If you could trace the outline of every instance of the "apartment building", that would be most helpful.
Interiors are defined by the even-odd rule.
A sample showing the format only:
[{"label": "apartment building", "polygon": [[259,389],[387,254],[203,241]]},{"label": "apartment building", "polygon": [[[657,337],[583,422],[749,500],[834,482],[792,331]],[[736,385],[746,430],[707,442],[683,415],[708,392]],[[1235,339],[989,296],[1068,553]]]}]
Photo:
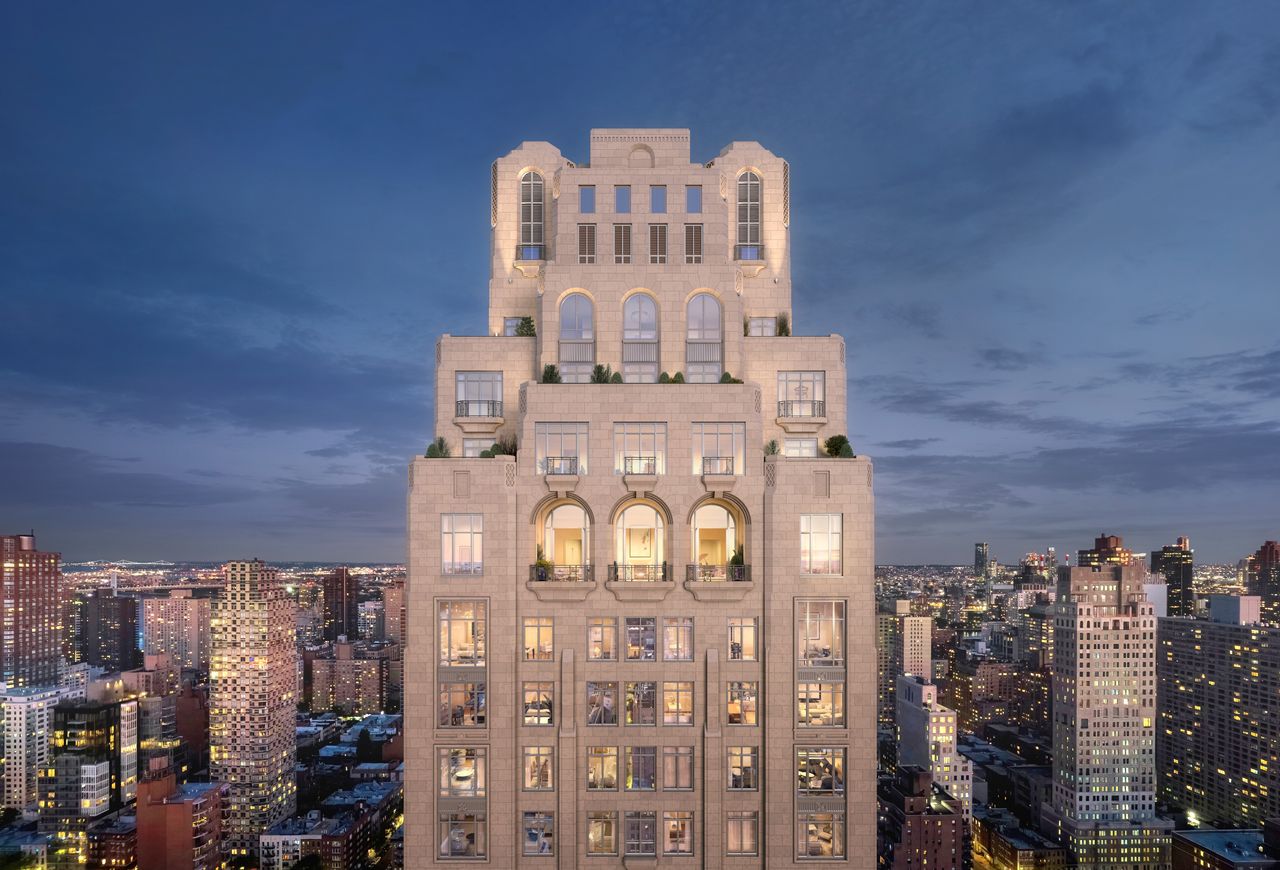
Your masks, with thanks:
[{"label": "apartment building", "polygon": [[406,867],[435,866],[483,858],[501,867],[603,867],[687,860],[712,868],[789,867],[825,860],[872,866],[876,843],[872,464],[847,448],[828,457],[826,439],[845,432],[845,344],[838,335],[792,335],[788,163],[754,142],[733,142],[708,162],[692,162],[687,129],[592,130],[588,161],[574,162],[548,142],[526,142],[492,164],[489,324],[483,336],[444,335],[436,346],[436,444],[410,466],[406,669]]}]

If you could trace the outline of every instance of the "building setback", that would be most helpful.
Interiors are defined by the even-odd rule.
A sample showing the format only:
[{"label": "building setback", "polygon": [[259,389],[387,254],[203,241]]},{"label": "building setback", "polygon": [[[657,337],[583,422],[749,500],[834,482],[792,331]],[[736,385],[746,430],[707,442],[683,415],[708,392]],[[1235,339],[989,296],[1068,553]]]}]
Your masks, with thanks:
[{"label": "building setback", "polygon": [[846,446],[837,460],[822,445],[845,429],[845,346],[841,337],[791,335],[789,166],[755,142],[734,142],[709,162],[691,162],[688,130],[592,130],[589,163],[576,164],[547,142],[527,142],[492,165],[489,322],[480,337],[443,336],[436,347],[436,444],[410,467],[408,620],[420,642],[409,642],[406,667],[406,856],[419,867],[484,857],[502,867],[545,866],[548,853],[563,867],[693,859],[704,867],[794,867],[827,857],[868,868],[876,861],[875,692],[871,463]]},{"label": "building setback", "polygon": [[63,604],[61,596],[60,553],[37,551],[34,535],[0,536],[0,683],[10,688],[54,686],[58,683],[60,655],[62,651],[62,634]]}]

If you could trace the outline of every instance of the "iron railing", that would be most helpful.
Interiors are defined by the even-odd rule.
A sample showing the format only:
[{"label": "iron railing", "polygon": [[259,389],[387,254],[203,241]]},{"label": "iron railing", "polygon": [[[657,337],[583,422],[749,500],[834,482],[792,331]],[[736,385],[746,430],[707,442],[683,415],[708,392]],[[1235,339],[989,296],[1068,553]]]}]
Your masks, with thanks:
[{"label": "iron railing", "polygon": [[723,457],[719,456],[703,456],[701,464],[701,473],[704,475],[734,475],[734,457],[730,456]]},{"label": "iron railing", "polygon": [[625,456],[623,462],[623,473],[629,475],[657,475],[657,457],[653,456]]},{"label": "iron railing", "polygon": [[455,416],[460,418],[477,417],[501,418],[503,414],[503,402],[499,400],[464,400],[456,400],[456,411]]},{"label": "iron railing", "polygon": [[690,582],[745,582],[750,580],[750,565],[726,565],[688,564],[686,571],[686,579]]},{"label": "iron railing", "polygon": [[777,402],[778,408],[777,416],[782,418],[825,417],[825,400],[782,400]]},{"label": "iron railing", "polygon": [[579,468],[579,458],[575,456],[568,456],[564,457],[546,457],[544,460],[544,473],[550,475],[574,475],[578,474]]},{"label": "iron railing", "polygon": [[763,244],[736,244],[734,256],[736,261],[760,261],[764,260],[765,250]]},{"label": "iron railing", "polygon": [[529,565],[529,580],[537,582],[593,582],[594,577],[592,565],[535,565]]},{"label": "iron railing", "polygon": [[545,255],[546,247],[544,244],[519,244],[516,249],[516,259],[519,261],[541,261],[546,259]]},{"label": "iron railing", "polygon": [[609,580],[616,582],[666,582],[669,578],[669,566],[666,562],[658,564],[622,564],[614,563],[609,566]]}]

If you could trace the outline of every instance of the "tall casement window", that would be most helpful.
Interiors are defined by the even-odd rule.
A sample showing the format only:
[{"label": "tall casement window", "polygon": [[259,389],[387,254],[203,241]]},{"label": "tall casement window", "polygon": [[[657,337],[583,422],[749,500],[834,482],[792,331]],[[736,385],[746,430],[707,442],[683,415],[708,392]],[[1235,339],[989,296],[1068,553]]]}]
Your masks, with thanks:
[{"label": "tall casement window", "polygon": [[522,698],[523,724],[533,726],[554,724],[554,682],[523,682],[522,687]]},{"label": "tall casement window", "polygon": [[617,855],[617,811],[588,811],[588,822],[587,855]]},{"label": "tall casement window", "polygon": [[610,616],[605,617],[589,617],[588,624],[587,652],[589,661],[616,661],[618,657],[617,648],[617,618]]},{"label": "tall casement window", "polygon": [[587,751],[587,790],[600,791],[607,791],[618,790],[618,748],[614,746],[588,746]]},{"label": "tall casement window", "polygon": [[816,858],[841,859],[845,857],[845,812],[815,813],[806,812],[798,814],[796,839],[797,849],[797,858]]},{"label": "tall casement window", "polygon": [[628,791],[656,791],[657,777],[657,751],[655,746],[632,746],[627,748],[626,752],[624,789]]},{"label": "tall casement window", "polygon": [[544,223],[544,185],[542,177],[537,172],[528,171],[520,179],[520,243],[517,253],[517,260],[545,260]]},{"label": "tall casement window", "polygon": [[718,383],[723,371],[723,338],[721,305],[712,294],[700,293],[692,298],[687,306],[686,381],[693,383]]},{"label": "tall casement window", "polygon": [[523,777],[524,789],[528,791],[549,791],[554,790],[554,748],[550,746],[525,746],[523,754]]},{"label": "tall casement window", "polygon": [[759,763],[758,748],[754,746],[729,746],[728,751],[728,776],[727,789],[731,791],[756,791],[759,787]]},{"label": "tall casement window", "polygon": [[501,371],[457,371],[456,376],[456,401],[455,416],[460,417],[503,417],[503,384]]},{"label": "tall casement window", "polygon": [[441,520],[442,548],[441,546],[442,573],[446,575],[478,575],[483,573],[483,514],[442,514]]},{"label": "tall casement window", "polygon": [[649,264],[667,264],[667,224],[649,224]]},{"label": "tall casement window", "polygon": [[714,581],[747,579],[744,565],[729,564],[738,550],[737,527],[734,515],[722,504],[713,502],[701,505],[694,513],[692,531],[692,551],[696,561],[687,573],[689,580]]},{"label": "tall casement window", "polygon": [[541,559],[551,562],[549,566],[542,564],[535,565],[534,580],[581,581],[590,579],[589,567],[591,563],[589,521],[585,510],[578,504],[565,502],[547,512],[541,549]]},{"label": "tall casement window", "polygon": [[523,637],[524,657],[525,661],[554,661],[554,625],[553,618],[548,616],[525,616],[523,620]]},{"label": "tall casement window", "polygon": [[777,387],[778,404],[777,417],[824,417],[826,412],[825,405],[825,371],[780,371],[778,375]]},{"label": "tall casement window", "polygon": [[584,422],[536,422],[535,427],[535,453],[537,474],[585,474],[587,470],[587,452],[588,424]]},{"label": "tall casement window", "polygon": [[801,570],[802,574],[827,575],[838,575],[843,573],[842,562],[842,514],[807,514],[801,516]]},{"label": "tall casement window", "polygon": [[523,856],[549,856],[554,854],[554,813],[549,812],[525,811],[523,815]]},{"label": "tall casement window", "polygon": [[590,299],[582,293],[574,293],[565,297],[560,304],[559,368],[563,381],[567,383],[588,383],[595,363],[594,321],[594,308]]},{"label": "tall casement window", "polygon": [[614,423],[614,474],[642,475],[665,474],[666,423]]},{"label": "tall casement window", "polygon": [[592,726],[603,725],[616,725],[618,721],[618,683],[613,681],[589,681],[586,685],[587,699],[587,724]]},{"label": "tall casement window", "polygon": [[631,238],[631,224],[614,224],[614,264],[628,264],[632,263]]},{"label": "tall casement window", "polygon": [[761,260],[765,257],[761,240],[761,179],[755,172],[747,171],[738,176],[737,191],[737,243],[735,247],[735,259],[747,261]]},{"label": "tall casement window", "polygon": [[481,728],[485,726],[486,718],[486,683],[458,682],[441,682],[439,686],[439,709],[438,726],[442,728]]},{"label": "tall casement window", "polygon": [[845,722],[844,701],[844,681],[832,682],[797,682],[797,724],[801,727],[820,727],[843,726]]},{"label": "tall casement window", "polygon": [[625,383],[653,383],[657,381],[659,355],[657,309],[654,299],[645,293],[636,293],[627,298],[623,310],[623,378]]},{"label": "tall casement window", "polygon": [[664,582],[668,579],[665,558],[665,524],[662,516],[652,505],[645,503],[635,503],[623,510],[615,523],[615,560],[610,570],[611,580],[620,581],[635,581]]},{"label": "tall casement window", "polygon": [[656,855],[656,832],[657,826],[656,813],[652,811],[625,811],[624,816],[624,855],[651,856]]},{"label": "tall casement window", "polygon": [[744,473],[745,423],[717,422],[694,422],[691,428],[693,466],[692,473],[696,475],[711,474],[731,474],[740,475]]},{"label": "tall casement window", "polygon": [[735,682],[728,683],[727,724],[757,725],[758,683],[754,681],[746,682]]},{"label": "tall casement window", "polygon": [[486,793],[486,749],[482,747],[468,747],[464,748],[439,748],[440,797],[484,797]]},{"label": "tall casement window", "polygon": [[663,815],[663,853],[670,855],[693,855],[693,840],[694,834],[693,813],[688,811],[665,811]]},{"label": "tall casement window", "polygon": [[578,264],[596,264],[596,225],[592,223],[579,223],[578,228]]},{"label": "tall casement window", "polygon": [[471,859],[487,857],[487,822],[486,815],[482,813],[447,813],[439,815],[438,837],[440,841],[439,855],[441,859]]},{"label": "tall casement window", "polygon": [[483,667],[486,662],[485,651],[487,603],[482,600],[441,600],[438,609],[440,653],[440,665],[448,667]]},{"label": "tall casement window", "polygon": [[796,604],[796,625],[797,663],[804,667],[844,667],[845,628],[845,602],[841,600],[827,600],[801,599]]},{"label": "tall casement window", "polygon": [[757,623],[755,617],[728,617],[729,648],[729,659],[736,661],[757,661]]},{"label": "tall casement window", "polygon": [[685,264],[701,264],[703,260],[703,224],[685,224]]},{"label": "tall casement window", "polygon": [[759,846],[759,836],[758,815],[756,811],[739,811],[727,813],[726,848],[726,854],[733,856],[754,856],[758,854]]},{"label": "tall casement window", "polygon": [[666,746],[663,751],[663,791],[687,791],[694,789],[694,759],[695,751],[693,746]]}]

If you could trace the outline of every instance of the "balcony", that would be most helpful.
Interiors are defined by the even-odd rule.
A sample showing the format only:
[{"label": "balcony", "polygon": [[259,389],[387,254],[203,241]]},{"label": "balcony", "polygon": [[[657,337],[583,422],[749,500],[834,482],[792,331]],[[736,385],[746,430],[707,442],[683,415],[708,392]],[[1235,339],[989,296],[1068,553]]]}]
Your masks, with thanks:
[{"label": "balcony", "polygon": [[516,246],[516,260],[520,262],[545,261],[546,246],[543,244],[521,244]]},{"label": "balcony", "polygon": [[750,565],[724,565],[688,564],[686,571],[686,582],[750,582]]},{"label": "balcony", "polygon": [[454,423],[466,434],[483,434],[494,435],[503,423],[503,402],[499,400],[460,399],[456,401]]},{"label": "balcony", "polygon": [[667,582],[669,578],[669,566],[666,562],[658,564],[626,564],[612,563],[609,567],[609,581],[614,582]]},{"label": "balcony", "polygon": [[734,473],[734,457],[730,456],[725,457],[717,456],[703,456],[701,463],[701,472],[703,476],[712,475],[727,475],[732,476]]},{"label": "balcony", "polygon": [[765,260],[765,249],[763,244],[736,244],[734,248],[734,260],[741,262],[760,262]]},{"label": "balcony", "polygon": [[658,456],[624,456],[622,465],[623,481],[625,487],[637,497],[656,486],[658,478]]},{"label": "balcony", "polygon": [[529,565],[529,578],[525,586],[541,601],[583,601],[596,587],[592,565]]},{"label": "balcony", "polygon": [[778,402],[777,417],[782,418],[825,418],[825,400],[784,400]]},{"label": "balcony", "polygon": [[544,462],[543,473],[547,475],[568,476],[575,476],[579,474],[578,456],[565,456],[563,457],[545,457]]},{"label": "balcony", "polygon": [[662,601],[675,586],[675,582],[670,579],[669,565],[665,563],[653,565],[629,565],[614,563],[609,566],[609,578],[605,585],[620,601]]}]

